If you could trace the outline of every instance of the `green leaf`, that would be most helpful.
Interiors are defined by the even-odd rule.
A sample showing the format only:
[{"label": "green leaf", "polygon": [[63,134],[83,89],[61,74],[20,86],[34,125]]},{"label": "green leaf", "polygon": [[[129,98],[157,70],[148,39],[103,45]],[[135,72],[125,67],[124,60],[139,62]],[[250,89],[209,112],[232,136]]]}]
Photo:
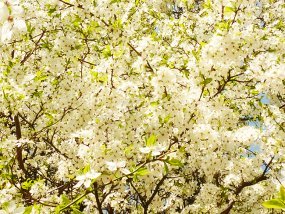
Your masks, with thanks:
[{"label": "green leaf", "polygon": [[142,167],[138,169],[137,169],[134,174],[139,176],[143,176],[148,174],[149,172],[147,168],[146,167]]},{"label": "green leaf", "polygon": [[212,9],[212,5],[211,0],[206,0],[203,5],[203,8],[206,9]]},{"label": "green leaf", "polygon": [[266,208],[272,208],[279,209],[283,209],[285,208],[285,204],[279,199],[273,199],[266,201],[261,204]]},{"label": "green leaf", "polygon": [[206,78],[205,80],[201,82],[202,85],[206,85],[210,83],[213,79],[211,78]]},{"label": "green leaf", "polygon": [[231,12],[235,13],[235,8],[227,6],[224,7],[224,12],[227,13],[231,13]]},{"label": "green leaf", "polygon": [[89,164],[85,166],[83,170],[83,174],[85,174],[89,172],[90,170],[90,164]]},{"label": "green leaf", "polygon": [[199,55],[200,55],[199,51],[192,50],[192,54],[195,58],[198,62],[199,60]]},{"label": "green leaf", "polygon": [[164,161],[171,165],[181,167],[183,166],[183,164],[180,160],[174,158],[170,159],[167,159]]},{"label": "green leaf", "polygon": [[179,149],[179,152],[183,153],[184,155],[185,151],[185,146],[181,146]]},{"label": "green leaf", "polygon": [[281,184],[280,189],[280,193],[279,191],[280,198],[284,203],[285,199],[285,189]]},{"label": "green leaf", "polygon": [[76,208],[75,207],[71,207],[73,211],[73,214],[83,214],[83,212],[82,212]]},{"label": "green leaf", "polygon": [[283,29],[284,29],[285,25],[283,21],[281,20],[279,20],[275,27],[280,30]]},{"label": "green leaf", "polygon": [[259,91],[257,90],[251,90],[251,94],[254,95],[258,95],[259,93]]},{"label": "green leaf", "polygon": [[33,206],[29,206],[25,208],[24,214],[30,214],[32,212],[33,208]]},{"label": "green leaf", "polygon": [[154,101],[149,104],[154,107],[157,106],[158,106],[159,102],[160,101]]},{"label": "green leaf", "polygon": [[28,178],[28,180],[22,183],[21,187],[26,190],[29,190],[32,185],[33,185],[34,181],[33,180],[29,180]]},{"label": "green leaf", "polygon": [[76,16],[72,23],[74,27],[79,28],[82,21],[80,17],[81,16],[76,15]]},{"label": "green leaf", "polygon": [[47,117],[48,121],[47,124],[48,126],[53,124],[54,120],[54,118],[52,114],[47,112],[43,114]]},{"label": "green leaf", "polygon": [[115,21],[112,25],[114,28],[115,29],[122,29],[123,27],[122,21],[119,19]]},{"label": "green leaf", "polygon": [[152,134],[147,140],[146,142],[146,146],[150,147],[151,146],[155,145],[156,141],[156,136]]},{"label": "green leaf", "polygon": [[164,172],[166,175],[169,171],[169,169],[166,163],[164,161]]},{"label": "green leaf", "polygon": [[7,201],[3,203],[2,206],[3,209],[6,210],[9,208],[9,201],[8,203]]},{"label": "green leaf", "polygon": [[200,42],[201,47],[204,47],[207,43],[203,41]]},{"label": "green leaf", "polygon": [[49,77],[41,71],[40,70],[36,72],[36,75],[34,79],[36,81],[41,82],[47,79]]},{"label": "green leaf", "polygon": [[35,29],[35,27],[31,27],[33,26],[29,23],[27,23],[27,29],[28,33],[32,34],[32,33]]},{"label": "green leaf", "polygon": [[55,214],[60,214],[62,206],[60,205],[58,205],[55,209]]},{"label": "green leaf", "polygon": [[62,201],[62,205],[66,205],[70,203],[71,202],[65,194],[62,194],[61,197]]},{"label": "green leaf", "polygon": [[166,123],[170,120],[171,116],[170,114],[165,117],[163,122]]},{"label": "green leaf", "polygon": [[[79,205],[85,200],[86,196],[82,197],[84,196],[80,195],[75,199],[76,202],[77,208],[78,206]],[[97,180],[96,179],[92,179],[94,180],[93,183]],[[74,206],[73,205],[73,207],[74,207]]]},{"label": "green leaf", "polygon": [[32,97],[40,97],[38,98],[42,97],[43,93],[43,91],[38,91],[37,89],[32,93]]},{"label": "green leaf", "polygon": [[43,40],[43,42],[41,46],[43,48],[47,48],[45,49],[51,50],[52,47],[51,42],[50,44],[48,40]]},{"label": "green leaf", "polygon": [[102,53],[105,58],[107,58],[111,56],[112,56],[111,47],[110,45],[107,45],[103,51]]},{"label": "green leaf", "polygon": [[216,24],[216,29],[218,29],[222,31],[229,30],[230,26],[230,22],[228,21],[223,21]]},{"label": "green leaf", "polygon": [[48,15],[51,16],[56,10],[56,8],[50,8],[48,11]]}]

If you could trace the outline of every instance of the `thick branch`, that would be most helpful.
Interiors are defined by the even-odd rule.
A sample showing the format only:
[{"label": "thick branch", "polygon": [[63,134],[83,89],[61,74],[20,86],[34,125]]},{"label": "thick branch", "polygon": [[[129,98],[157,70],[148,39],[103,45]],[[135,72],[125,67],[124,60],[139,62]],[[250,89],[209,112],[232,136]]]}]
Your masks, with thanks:
[{"label": "thick branch", "polygon": [[[19,166],[22,171],[26,174],[27,172],[24,166],[24,163],[22,155],[22,146],[17,146],[16,148],[16,152],[17,154],[16,155]],[[16,136],[17,140],[20,140],[21,138],[21,130],[19,118],[18,113],[14,118],[16,129]]]},{"label": "thick branch", "polygon": [[[270,166],[271,165],[274,158],[274,156],[273,156],[268,163],[263,171],[263,172],[260,176],[256,177],[249,181],[244,181],[235,189],[234,194],[237,196],[241,193],[243,189],[249,186],[255,185],[256,184],[262,181],[267,179],[266,174],[267,173]],[[236,201],[231,201],[228,205],[221,213],[222,214],[229,214],[234,205]]]},{"label": "thick branch", "polygon": [[149,206],[156,195],[158,193],[159,189],[163,183],[164,181],[167,177],[165,174],[162,178],[157,184],[150,198],[147,200],[146,204],[147,208]]},{"label": "thick branch", "polygon": [[97,205],[97,207],[99,214],[103,214],[102,205],[102,204],[99,198],[98,189],[98,185],[96,181],[94,184],[95,197]]},{"label": "thick branch", "polygon": [[145,200],[143,197],[138,191],[133,184],[131,180],[130,183],[130,184],[135,191],[139,198],[143,207],[145,207],[147,202]]},{"label": "thick branch", "polygon": [[285,103],[279,107],[281,109],[285,107]]}]

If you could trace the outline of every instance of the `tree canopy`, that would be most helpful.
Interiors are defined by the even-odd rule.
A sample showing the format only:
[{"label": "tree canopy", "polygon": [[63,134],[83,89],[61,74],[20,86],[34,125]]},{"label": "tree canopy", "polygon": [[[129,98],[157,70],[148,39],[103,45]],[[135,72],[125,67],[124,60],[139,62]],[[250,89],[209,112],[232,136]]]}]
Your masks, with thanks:
[{"label": "tree canopy", "polygon": [[[109,213],[221,213],[270,213],[264,206],[282,208],[285,193],[282,184],[284,179],[285,129],[285,6],[284,0],[177,0],[173,1],[151,0],[0,0],[0,84],[1,88],[0,123],[0,213]],[[262,203],[272,198],[281,185],[280,200]]]}]

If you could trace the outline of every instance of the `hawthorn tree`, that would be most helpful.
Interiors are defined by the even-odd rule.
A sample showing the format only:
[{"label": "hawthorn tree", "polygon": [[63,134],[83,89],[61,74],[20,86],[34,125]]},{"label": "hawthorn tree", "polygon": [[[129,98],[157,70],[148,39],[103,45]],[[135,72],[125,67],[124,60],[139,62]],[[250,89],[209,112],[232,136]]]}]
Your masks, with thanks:
[{"label": "hawthorn tree", "polygon": [[271,213],[261,204],[273,196],[284,180],[285,126],[285,41],[284,37],[285,5],[284,0],[183,0],[179,1],[119,0],[0,0],[0,48],[1,52],[0,71],[1,100],[0,113],[0,213],[162,213]]}]

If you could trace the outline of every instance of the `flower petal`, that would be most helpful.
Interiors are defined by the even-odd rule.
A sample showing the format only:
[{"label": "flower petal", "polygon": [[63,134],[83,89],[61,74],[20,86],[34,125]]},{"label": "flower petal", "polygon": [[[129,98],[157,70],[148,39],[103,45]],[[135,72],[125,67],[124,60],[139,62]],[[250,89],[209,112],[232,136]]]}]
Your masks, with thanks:
[{"label": "flower petal", "polygon": [[84,185],[86,188],[90,187],[91,183],[91,181],[92,180],[89,179],[85,180]]},{"label": "flower petal", "polygon": [[117,164],[114,162],[112,162],[106,161],[107,166],[110,171],[116,171],[117,169]]},{"label": "flower petal", "polygon": [[150,153],[151,149],[148,147],[142,147],[138,149],[143,153]]},{"label": "flower petal", "polygon": [[26,32],[27,30],[27,28],[26,24],[24,20],[18,20],[20,19],[16,20],[18,19],[14,20],[14,29],[15,27],[18,31],[22,32]]},{"label": "flower petal", "polygon": [[82,187],[82,185],[84,182],[84,180],[80,180],[74,187],[75,188],[79,188],[81,185]]}]

